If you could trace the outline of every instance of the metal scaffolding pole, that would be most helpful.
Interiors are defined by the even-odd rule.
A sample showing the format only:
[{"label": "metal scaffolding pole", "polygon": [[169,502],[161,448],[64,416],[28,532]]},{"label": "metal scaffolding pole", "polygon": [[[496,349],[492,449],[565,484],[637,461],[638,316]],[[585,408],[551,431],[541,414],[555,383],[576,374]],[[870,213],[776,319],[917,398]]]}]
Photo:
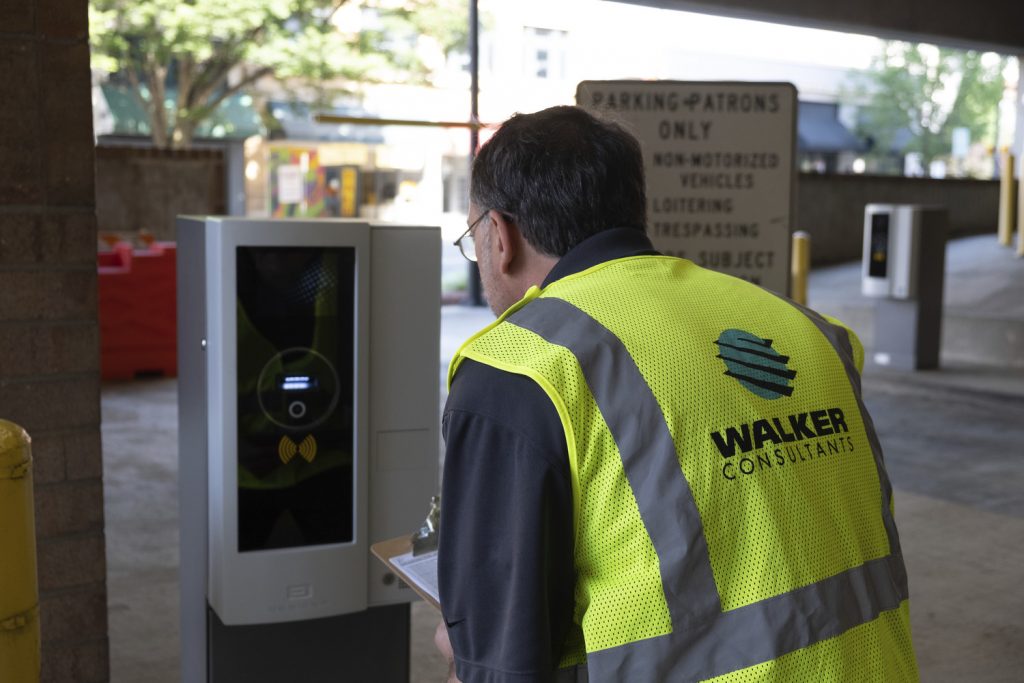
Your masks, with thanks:
[{"label": "metal scaffolding pole", "polygon": [[[479,121],[479,37],[478,0],[469,0],[469,46],[471,83],[470,122],[477,125]],[[478,264],[471,262],[468,267],[467,279],[468,283],[468,305],[477,306],[483,306],[484,302]],[[470,149],[469,153],[470,177],[472,177],[472,167],[479,144],[479,127],[473,124],[470,128]]]}]

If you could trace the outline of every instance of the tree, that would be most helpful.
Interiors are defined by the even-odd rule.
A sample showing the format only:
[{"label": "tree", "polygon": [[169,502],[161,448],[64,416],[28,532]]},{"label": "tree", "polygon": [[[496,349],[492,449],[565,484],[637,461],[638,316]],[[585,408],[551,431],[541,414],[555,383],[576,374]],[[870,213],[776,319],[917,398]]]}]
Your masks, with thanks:
[{"label": "tree", "polygon": [[954,128],[963,127],[969,129],[971,139],[994,145],[999,107],[1005,88],[1004,74],[1008,59],[989,53],[955,50],[927,45],[886,41],[868,73],[860,76],[855,93],[857,99],[870,101],[859,127],[859,133],[874,140],[877,154],[888,155],[901,135],[907,141],[900,151],[904,154],[917,152],[926,168],[936,158],[950,153]]},{"label": "tree", "polygon": [[91,0],[90,29],[94,65],[125,83],[149,116],[153,143],[160,147],[185,147],[191,143],[198,125],[211,116],[225,99],[267,77],[273,77],[287,86],[312,85],[321,106],[337,93],[332,84],[371,81],[424,81],[430,72],[422,59],[426,49],[446,53],[466,41],[466,0],[283,0]]}]

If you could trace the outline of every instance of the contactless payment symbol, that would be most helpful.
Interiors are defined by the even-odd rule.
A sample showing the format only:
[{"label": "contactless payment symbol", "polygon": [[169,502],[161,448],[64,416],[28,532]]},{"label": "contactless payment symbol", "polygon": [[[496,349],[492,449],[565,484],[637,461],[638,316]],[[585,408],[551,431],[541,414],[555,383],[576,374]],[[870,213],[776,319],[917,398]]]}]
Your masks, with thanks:
[{"label": "contactless payment symbol", "polygon": [[300,455],[306,462],[311,463],[316,458],[318,447],[315,438],[310,434],[305,437],[301,442],[297,443],[287,436],[283,436],[280,440],[278,446],[278,454],[279,458],[283,464],[287,465],[296,455]]},{"label": "contactless payment symbol", "polygon": [[719,350],[718,358],[722,359],[726,367],[725,375],[736,379],[745,388],[761,398],[772,400],[785,396],[789,396],[794,392],[791,383],[797,373],[788,368],[789,357],[782,355],[772,347],[773,340],[765,339],[746,331],[735,329],[728,329],[723,331],[715,343]]}]

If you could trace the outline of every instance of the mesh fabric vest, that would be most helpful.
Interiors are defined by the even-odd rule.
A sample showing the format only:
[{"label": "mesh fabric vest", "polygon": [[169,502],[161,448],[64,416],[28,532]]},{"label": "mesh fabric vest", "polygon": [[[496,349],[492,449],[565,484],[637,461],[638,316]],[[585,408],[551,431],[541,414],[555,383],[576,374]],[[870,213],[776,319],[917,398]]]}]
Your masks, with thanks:
[{"label": "mesh fabric vest", "polygon": [[892,516],[891,491],[874,431],[860,398],[859,369],[864,351],[847,329],[752,285],[671,257],[645,256],[610,261],[530,292],[497,321],[468,341],[452,359],[451,378],[463,357],[534,379],[549,396],[563,423],[570,461],[574,503],[577,631],[567,644],[561,666],[585,665],[589,681],[897,681],[918,679],[909,629],[906,577]]}]

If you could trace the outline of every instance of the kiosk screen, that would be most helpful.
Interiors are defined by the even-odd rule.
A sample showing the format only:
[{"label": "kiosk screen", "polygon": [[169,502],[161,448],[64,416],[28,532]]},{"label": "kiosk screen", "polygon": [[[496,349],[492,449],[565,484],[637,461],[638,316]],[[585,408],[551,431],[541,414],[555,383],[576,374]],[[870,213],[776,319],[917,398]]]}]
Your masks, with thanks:
[{"label": "kiosk screen", "polygon": [[870,259],[868,269],[869,277],[887,278],[887,266],[888,262],[890,217],[888,213],[877,213],[871,216],[870,251]]},{"label": "kiosk screen", "polygon": [[238,542],[239,552],[349,542],[353,540],[354,483],[353,478],[354,427],[354,383],[355,249],[351,247],[327,248],[287,247],[236,247],[237,292]]}]

